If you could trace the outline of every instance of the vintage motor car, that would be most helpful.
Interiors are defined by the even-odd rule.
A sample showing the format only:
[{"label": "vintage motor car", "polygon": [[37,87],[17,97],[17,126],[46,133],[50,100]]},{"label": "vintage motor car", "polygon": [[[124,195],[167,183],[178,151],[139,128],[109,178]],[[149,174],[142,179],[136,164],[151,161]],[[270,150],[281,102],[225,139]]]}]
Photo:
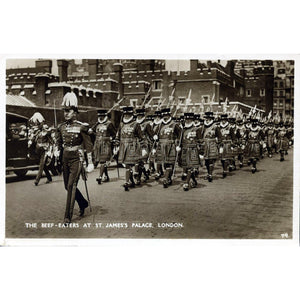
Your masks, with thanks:
[{"label": "vintage motor car", "polygon": [[37,170],[39,166],[39,159],[35,152],[34,147],[30,146],[29,127],[28,118],[24,116],[20,115],[14,113],[6,112],[6,174],[13,172],[20,177],[25,176],[29,170]]}]

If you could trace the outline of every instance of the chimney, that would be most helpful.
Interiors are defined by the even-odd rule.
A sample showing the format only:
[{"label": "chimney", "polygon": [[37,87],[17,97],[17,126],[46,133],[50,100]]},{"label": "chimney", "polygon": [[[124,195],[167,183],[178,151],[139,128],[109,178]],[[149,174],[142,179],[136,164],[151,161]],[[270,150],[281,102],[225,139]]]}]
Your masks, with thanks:
[{"label": "chimney", "polygon": [[120,100],[123,97],[124,93],[124,88],[122,80],[123,66],[123,65],[119,63],[115,63],[114,65],[113,63],[113,70],[116,74],[116,79],[118,82],[118,88],[120,96]]},{"label": "chimney", "polygon": [[42,106],[46,104],[46,91],[48,87],[49,76],[46,74],[39,74],[35,76],[36,83],[35,88],[36,86],[36,103],[38,106]]},{"label": "chimney", "polygon": [[59,75],[59,81],[62,82],[67,82],[68,80],[68,61],[66,60],[57,60],[58,71]]},{"label": "chimney", "polygon": [[235,61],[231,60],[230,59],[227,63],[225,68],[228,75],[230,75],[232,77],[234,74]]},{"label": "chimney", "polygon": [[38,72],[45,73],[51,73],[52,71],[52,60],[38,60],[36,61],[35,62],[35,66],[38,70]]},{"label": "chimney", "polygon": [[196,72],[198,68],[198,60],[190,60],[190,71],[192,72]]},{"label": "chimney", "polygon": [[88,65],[89,79],[96,79],[96,76],[98,72],[98,59],[88,59]]},{"label": "chimney", "polygon": [[212,61],[207,61],[207,68],[210,69],[211,69],[212,65]]}]

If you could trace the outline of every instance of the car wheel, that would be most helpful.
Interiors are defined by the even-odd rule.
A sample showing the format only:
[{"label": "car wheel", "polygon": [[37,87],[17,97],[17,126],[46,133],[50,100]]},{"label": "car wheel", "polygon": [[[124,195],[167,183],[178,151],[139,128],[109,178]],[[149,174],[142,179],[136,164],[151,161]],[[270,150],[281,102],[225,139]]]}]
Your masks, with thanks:
[{"label": "car wheel", "polygon": [[27,174],[27,170],[17,170],[13,172],[19,177],[23,177]]}]

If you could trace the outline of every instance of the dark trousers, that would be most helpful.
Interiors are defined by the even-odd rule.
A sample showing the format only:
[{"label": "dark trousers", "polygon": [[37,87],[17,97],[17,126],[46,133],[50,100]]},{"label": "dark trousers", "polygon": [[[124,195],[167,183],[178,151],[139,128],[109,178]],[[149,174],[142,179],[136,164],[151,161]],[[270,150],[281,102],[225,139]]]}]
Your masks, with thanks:
[{"label": "dark trousers", "polygon": [[73,214],[74,205],[76,200],[78,204],[80,209],[87,208],[88,204],[87,200],[83,196],[77,187],[78,182],[82,169],[83,165],[78,156],[63,155],[63,176],[65,188],[67,191],[67,200],[66,204],[65,217],[71,221]]},{"label": "dark trousers", "polygon": [[46,176],[49,181],[52,181],[52,178],[47,166],[45,162],[46,158],[45,150],[40,150],[40,160],[38,173],[36,177],[35,182],[39,183],[40,180],[42,176],[43,171],[45,172]]}]

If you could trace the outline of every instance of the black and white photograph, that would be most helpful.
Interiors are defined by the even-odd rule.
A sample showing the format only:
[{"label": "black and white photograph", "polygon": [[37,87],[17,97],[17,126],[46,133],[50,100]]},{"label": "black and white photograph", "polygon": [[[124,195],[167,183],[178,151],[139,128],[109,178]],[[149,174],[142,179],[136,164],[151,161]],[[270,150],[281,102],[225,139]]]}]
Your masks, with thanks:
[{"label": "black and white photograph", "polygon": [[294,144],[294,78],[295,62],[294,58],[281,60],[269,59],[206,59],[108,58],[77,58],[6,58],[6,164],[5,237],[9,239],[70,239],[261,239],[293,239],[293,166]]}]

